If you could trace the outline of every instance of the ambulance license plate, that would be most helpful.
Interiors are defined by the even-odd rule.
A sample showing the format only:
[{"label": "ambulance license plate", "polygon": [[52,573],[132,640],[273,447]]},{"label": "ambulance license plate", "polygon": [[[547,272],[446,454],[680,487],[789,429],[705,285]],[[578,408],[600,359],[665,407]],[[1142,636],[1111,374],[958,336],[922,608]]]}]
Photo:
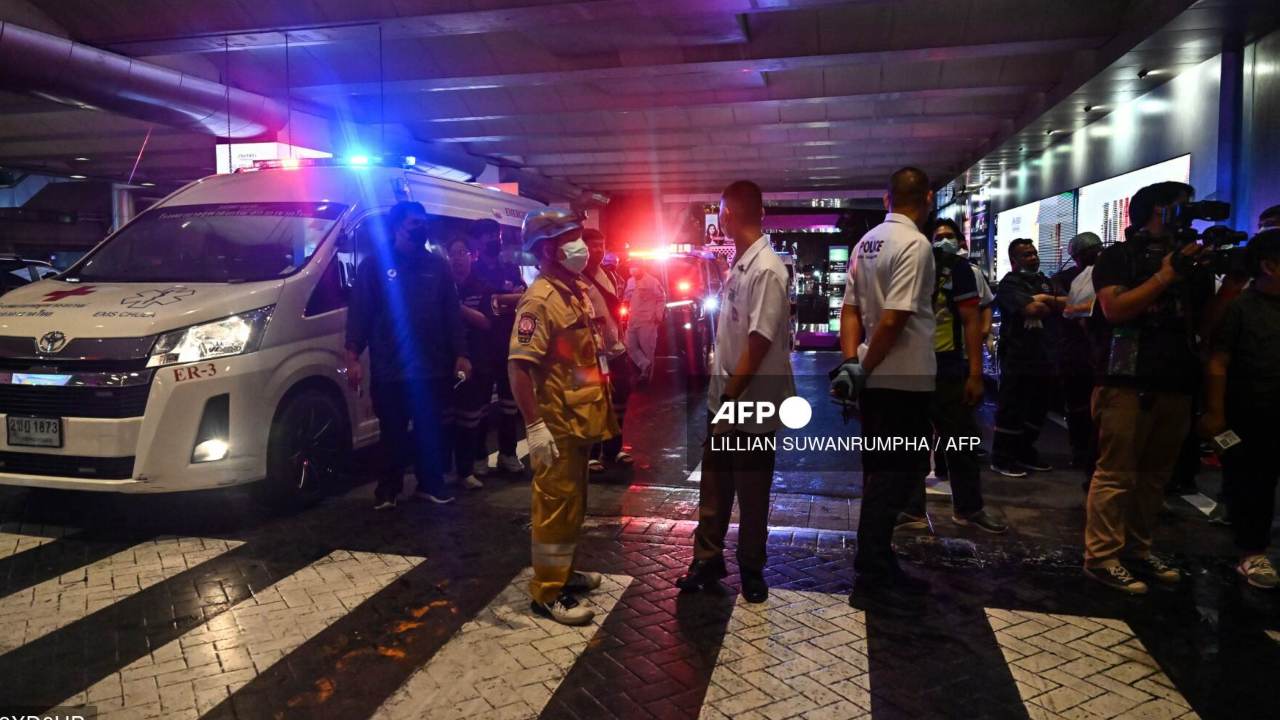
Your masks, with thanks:
[{"label": "ambulance license plate", "polygon": [[17,446],[59,448],[63,447],[63,423],[61,418],[49,418],[9,415],[7,419],[7,441],[9,446]]}]

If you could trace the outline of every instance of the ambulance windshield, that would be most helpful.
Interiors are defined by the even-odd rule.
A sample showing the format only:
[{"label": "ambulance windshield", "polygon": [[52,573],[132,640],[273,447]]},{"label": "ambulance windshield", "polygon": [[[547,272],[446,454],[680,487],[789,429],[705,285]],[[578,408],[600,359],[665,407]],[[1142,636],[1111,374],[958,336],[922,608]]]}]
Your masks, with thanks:
[{"label": "ambulance windshield", "polygon": [[340,218],[346,206],[333,203],[303,203],[291,202],[172,206],[146,212],[68,271],[64,279],[85,282],[152,282],[227,283],[261,281],[284,277],[301,269]]}]

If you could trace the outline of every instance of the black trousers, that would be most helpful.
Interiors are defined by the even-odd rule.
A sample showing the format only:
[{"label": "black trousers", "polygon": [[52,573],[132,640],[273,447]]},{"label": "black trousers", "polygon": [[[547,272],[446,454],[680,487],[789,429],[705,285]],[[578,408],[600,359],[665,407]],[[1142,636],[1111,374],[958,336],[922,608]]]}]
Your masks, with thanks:
[{"label": "black trousers", "polygon": [[[735,496],[739,506],[739,534],[737,556],[740,571],[761,572],[765,565],[771,488],[776,459],[775,433],[756,435],[736,431],[708,438],[703,450],[699,491],[699,522],[694,537],[694,559],[703,561],[712,560],[723,555],[725,539],[729,527]],[[757,439],[765,449],[755,450],[722,449],[739,447]]]},{"label": "black trousers", "polygon": [[[498,452],[503,456],[515,456],[518,438],[519,424],[518,410],[510,385],[505,358],[495,364],[485,372],[487,380],[482,393],[489,414],[488,419],[490,425],[497,423]],[[487,460],[488,456],[486,424],[482,420],[476,460]],[[495,391],[499,401],[496,405],[488,405]]]},{"label": "black trousers", "polygon": [[[980,437],[980,431],[975,419],[973,408],[964,403],[964,378],[938,376],[935,390],[930,399],[928,415],[936,445],[935,468],[942,464],[937,459],[945,457],[947,477],[951,485],[953,508],[956,515],[967,516],[982,511],[984,504],[981,489],[980,466],[976,453],[967,443],[967,439]],[[916,485],[908,510],[912,515],[923,516],[926,509],[925,482]]]},{"label": "black trousers", "polygon": [[1088,364],[1079,367],[1063,368],[1060,377],[1064,403],[1064,413],[1067,424],[1069,442],[1074,466],[1091,478],[1097,457],[1097,439],[1091,411],[1091,400],[1095,379]]},{"label": "black trousers", "polygon": [[419,489],[436,493],[443,489],[443,476],[449,461],[449,441],[444,419],[451,395],[451,386],[447,378],[439,379],[421,379],[398,382],[374,382],[371,387],[372,403],[380,425],[379,454],[380,458],[379,479],[375,492],[377,500],[392,500],[402,492],[404,468],[413,463]]},{"label": "black trousers", "polygon": [[[897,571],[898,565],[892,549],[891,541],[897,515],[906,509],[913,493],[922,486],[928,471],[929,456],[927,446],[918,448],[907,445],[898,449],[862,450],[863,494],[857,537],[858,547],[854,562],[855,571],[864,575],[883,575]],[[932,393],[868,388],[860,397],[863,443],[887,442],[896,438],[913,443],[930,437],[929,407]]]},{"label": "black trousers", "polygon": [[1227,451],[1222,457],[1224,488],[1236,546],[1242,553],[1255,554],[1265,552],[1270,544],[1277,482],[1280,477],[1280,454],[1274,443],[1274,420],[1267,417],[1270,413],[1251,408],[1227,408],[1228,426],[1241,438],[1242,443]]},{"label": "black trousers", "polygon": [[474,461],[488,458],[484,420],[492,395],[494,378],[488,368],[476,369],[471,378],[452,390],[452,424],[451,431],[453,442],[454,470],[460,479],[470,475]]},{"label": "black trousers", "polygon": [[1052,381],[1050,370],[1042,366],[1030,366],[1003,358],[1000,363],[1001,374],[998,391],[992,453],[994,463],[1004,465],[1019,461],[1037,459],[1038,455],[1035,446],[1041,432],[1048,410],[1048,382]]}]

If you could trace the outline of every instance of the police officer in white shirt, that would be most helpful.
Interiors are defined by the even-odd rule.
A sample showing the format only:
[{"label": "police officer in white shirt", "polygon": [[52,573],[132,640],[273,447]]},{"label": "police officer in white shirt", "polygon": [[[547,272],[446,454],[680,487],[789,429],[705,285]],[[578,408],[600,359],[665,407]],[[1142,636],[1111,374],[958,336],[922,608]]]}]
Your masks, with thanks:
[{"label": "police officer in white shirt", "polygon": [[[923,483],[929,467],[928,438],[931,434],[928,409],[936,372],[934,349],[935,320],[931,299],[935,278],[933,248],[920,229],[926,222],[934,199],[924,171],[908,167],[893,173],[885,198],[886,220],[866,234],[857,245],[846,288],[841,317],[841,348],[846,358],[834,379],[832,390],[837,397],[855,398],[860,406],[864,447],[862,454],[863,492],[855,562],[855,587],[849,602],[859,607],[869,604],[900,610],[918,607],[929,585],[903,572],[890,545],[896,518],[906,508],[914,487]],[[897,443],[887,449],[868,449],[874,443]]]},{"label": "police officer in white shirt", "polygon": [[[790,307],[787,269],[762,231],[763,200],[760,188],[749,181],[737,181],[725,189],[720,200],[719,227],[736,244],[736,257],[720,303],[715,363],[708,396],[709,415],[715,419],[723,404],[728,411],[749,403],[770,403],[774,409],[796,394],[790,361]],[[736,493],[740,514],[737,555],[744,599],[755,604],[767,600],[768,589],[763,577],[771,485],[776,457],[776,431],[782,426],[776,414],[763,420],[714,421],[703,449],[700,482],[699,524],[695,534],[694,560],[687,574],[676,582],[682,591],[690,592],[716,587],[727,572],[723,556],[724,544]]]}]

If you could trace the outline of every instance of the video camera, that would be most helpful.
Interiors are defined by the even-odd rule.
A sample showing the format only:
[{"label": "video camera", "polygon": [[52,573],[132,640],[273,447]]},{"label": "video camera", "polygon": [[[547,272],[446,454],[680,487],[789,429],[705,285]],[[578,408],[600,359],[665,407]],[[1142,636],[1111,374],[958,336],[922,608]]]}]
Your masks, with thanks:
[{"label": "video camera", "polygon": [[1196,260],[1186,260],[1185,256],[1175,255],[1175,262],[1184,262],[1192,264],[1178,269],[1184,276],[1197,267],[1204,268],[1215,275],[1248,273],[1246,246],[1249,238],[1247,233],[1236,231],[1224,225],[1214,225],[1199,232],[1192,227],[1192,221],[1222,222],[1231,216],[1230,202],[1206,200],[1174,206],[1174,216],[1170,222],[1176,246],[1180,248],[1190,243],[1199,243],[1209,250]]}]

